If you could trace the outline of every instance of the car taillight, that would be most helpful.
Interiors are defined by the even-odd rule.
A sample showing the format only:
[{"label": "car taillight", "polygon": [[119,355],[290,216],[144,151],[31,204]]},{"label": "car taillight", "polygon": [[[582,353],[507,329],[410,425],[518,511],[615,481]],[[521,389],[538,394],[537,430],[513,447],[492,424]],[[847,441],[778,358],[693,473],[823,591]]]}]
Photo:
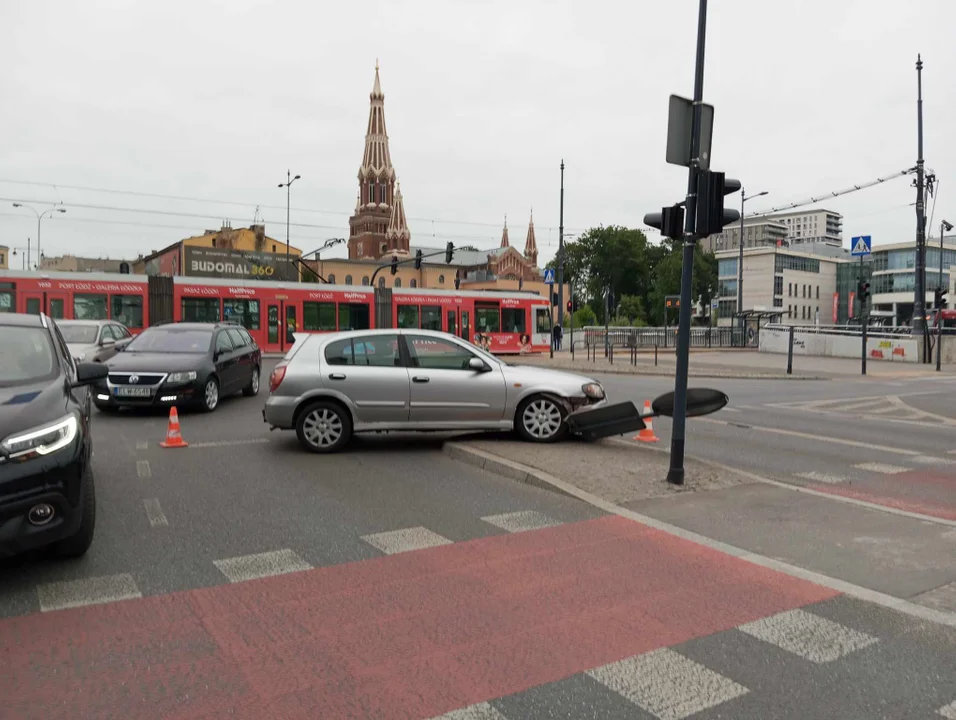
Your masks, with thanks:
[{"label": "car taillight", "polygon": [[284,378],[286,371],[286,366],[282,365],[278,365],[272,372],[270,378],[270,392],[274,392],[279,386]]}]

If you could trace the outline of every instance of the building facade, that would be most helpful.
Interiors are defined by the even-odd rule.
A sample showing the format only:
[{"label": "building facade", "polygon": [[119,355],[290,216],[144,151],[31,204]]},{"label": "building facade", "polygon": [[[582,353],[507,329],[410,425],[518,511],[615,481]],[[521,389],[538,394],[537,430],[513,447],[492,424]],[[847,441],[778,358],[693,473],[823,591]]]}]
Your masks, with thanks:
[{"label": "building facade", "polygon": [[4,270],[9,269],[9,264],[10,248],[4,245],[0,245],[0,270]]},{"label": "building facade", "polygon": [[[788,227],[780,222],[758,218],[744,219],[743,235],[745,248],[785,245],[788,237]],[[721,233],[709,236],[702,241],[704,248],[711,252],[715,252],[732,249],[739,248],[741,233],[741,227],[739,221],[725,228]]]},{"label": "building facade", "polygon": [[69,255],[49,257],[45,255],[41,257],[39,270],[43,271],[84,273],[89,272],[98,272],[119,273],[125,268],[128,272],[132,263],[121,259],[99,258],[91,258]]},{"label": "building facade", "polygon": [[[870,257],[872,278],[870,290],[872,305],[871,313],[884,317],[893,325],[911,325],[913,313],[916,275],[915,270],[916,262],[915,241],[875,246]],[[933,308],[935,287],[949,288],[951,284],[951,267],[956,260],[956,235],[944,236],[942,252],[942,276],[940,272],[940,238],[928,238],[926,245],[926,309]]]}]

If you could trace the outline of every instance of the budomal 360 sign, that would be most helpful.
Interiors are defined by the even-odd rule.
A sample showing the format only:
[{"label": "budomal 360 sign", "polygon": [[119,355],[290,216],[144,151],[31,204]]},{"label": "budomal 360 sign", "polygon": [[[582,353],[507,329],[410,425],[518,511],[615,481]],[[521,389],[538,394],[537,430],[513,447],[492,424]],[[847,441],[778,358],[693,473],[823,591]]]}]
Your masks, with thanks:
[{"label": "budomal 360 sign", "polygon": [[189,276],[276,280],[285,280],[294,281],[298,279],[297,272],[292,261],[288,260],[285,255],[270,253],[209,248],[201,248],[185,246],[185,274]]}]

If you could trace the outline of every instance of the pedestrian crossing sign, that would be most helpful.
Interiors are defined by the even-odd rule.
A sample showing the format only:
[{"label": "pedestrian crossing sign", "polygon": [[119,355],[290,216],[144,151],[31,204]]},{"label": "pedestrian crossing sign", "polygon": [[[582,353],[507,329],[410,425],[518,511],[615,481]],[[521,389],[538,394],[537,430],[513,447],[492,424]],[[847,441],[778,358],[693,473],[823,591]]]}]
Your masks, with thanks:
[{"label": "pedestrian crossing sign", "polygon": [[860,236],[852,238],[852,243],[851,256],[858,257],[871,254],[872,248],[871,236]]},{"label": "pedestrian crossing sign", "polygon": [[553,285],[555,281],[554,273],[553,269],[547,268],[544,272],[544,281],[546,284]]}]

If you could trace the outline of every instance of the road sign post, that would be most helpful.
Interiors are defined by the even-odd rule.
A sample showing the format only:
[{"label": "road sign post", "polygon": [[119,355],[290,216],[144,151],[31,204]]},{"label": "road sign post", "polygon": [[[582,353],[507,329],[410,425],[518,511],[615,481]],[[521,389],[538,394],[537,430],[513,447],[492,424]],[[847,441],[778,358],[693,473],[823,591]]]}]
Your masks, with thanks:
[{"label": "road sign post", "polygon": [[864,272],[864,258],[872,253],[872,240],[870,235],[853,237],[851,241],[851,255],[860,258],[860,262],[857,295],[860,301],[861,341],[861,374],[866,376],[866,363],[867,329],[868,319],[866,309],[866,295],[860,290],[865,283]]},{"label": "road sign post", "polygon": [[[548,267],[544,272],[544,280],[549,288],[549,301],[551,305],[551,310],[549,313],[549,335],[550,333],[549,342],[550,349],[549,352],[549,357],[553,359],[554,355],[554,346],[555,342],[554,333],[554,321],[553,317],[554,311],[554,291],[555,271]],[[559,312],[564,311],[559,306]]]}]

